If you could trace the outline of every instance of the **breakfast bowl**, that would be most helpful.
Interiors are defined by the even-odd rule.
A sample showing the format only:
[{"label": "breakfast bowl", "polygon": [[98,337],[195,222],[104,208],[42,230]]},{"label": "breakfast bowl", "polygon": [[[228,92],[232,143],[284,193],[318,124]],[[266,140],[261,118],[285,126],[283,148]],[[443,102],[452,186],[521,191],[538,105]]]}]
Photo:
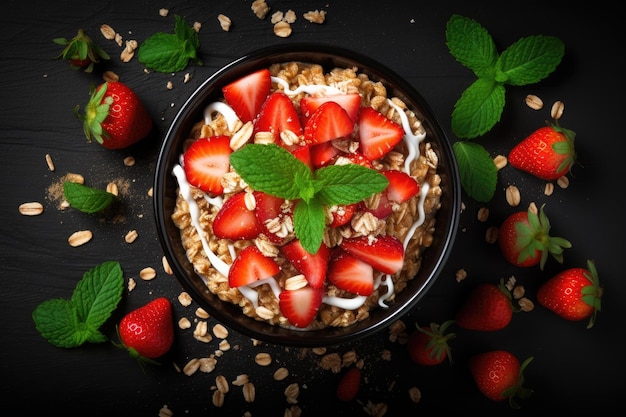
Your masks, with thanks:
[{"label": "breakfast bowl", "polygon": [[453,246],[461,208],[461,185],[452,146],[428,104],[411,85],[382,64],[353,51],[317,44],[291,44],[258,50],[233,61],[208,78],[184,103],[166,134],[157,161],[154,184],[154,206],[159,239],[173,273],[195,302],[223,325],[246,336],[272,344],[288,346],[323,347],[356,340],[388,327],[416,306],[442,272]]}]

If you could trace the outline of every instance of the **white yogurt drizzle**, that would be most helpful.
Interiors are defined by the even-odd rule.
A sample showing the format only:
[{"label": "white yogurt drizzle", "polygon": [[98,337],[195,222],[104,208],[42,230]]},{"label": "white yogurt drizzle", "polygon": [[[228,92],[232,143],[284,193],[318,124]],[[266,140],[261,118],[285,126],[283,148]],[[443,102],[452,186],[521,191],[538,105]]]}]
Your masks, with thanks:
[{"label": "white yogurt drizzle", "polygon": [[[188,204],[192,223],[201,239],[203,248],[211,264],[221,274],[227,278],[230,266],[215,254],[211,250],[199,220],[200,216],[200,211],[191,193],[191,189],[185,175],[181,156],[179,164],[174,166],[172,173],[177,179],[179,186],[180,194]],[[402,109],[388,99],[388,103],[398,112],[405,134],[403,138],[408,150],[408,154],[405,161],[405,172],[410,173],[410,163],[419,156],[419,143],[425,139],[425,133],[415,135],[410,128],[407,116]],[[282,86],[285,94],[292,96],[303,92],[312,95],[320,95],[343,94],[344,92],[332,86],[316,85],[302,85],[292,90],[286,81],[278,77],[271,77],[272,81]],[[206,107],[204,114],[205,122],[209,125],[215,112],[221,113],[226,120],[228,127],[232,132],[238,120],[233,108],[223,102],[213,102]],[[253,289],[261,284],[268,284],[277,299],[282,290],[274,277],[269,277],[246,286],[237,287],[241,294],[253,304],[254,308],[258,308],[258,292]],[[404,240],[403,244],[405,251],[415,231],[425,221],[424,201],[430,187],[428,183],[420,184],[420,196],[418,204],[418,218],[413,224]],[[355,310],[362,306],[366,300],[367,296],[358,296],[351,298],[344,298],[333,296],[323,296],[323,303],[348,310]],[[381,285],[386,285],[387,291],[379,297],[378,304],[384,308],[389,307],[384,303],[394,295],[394,286],[390,274],[382,274],[375,279],[374,288],[378,289]],[[205,193],[204,197],[209,204],[217,207],[221,207],[223,200],[221,196],[211,197]],[[235,259],[235,250],[233,244],[228,244],[231,259]]]}]

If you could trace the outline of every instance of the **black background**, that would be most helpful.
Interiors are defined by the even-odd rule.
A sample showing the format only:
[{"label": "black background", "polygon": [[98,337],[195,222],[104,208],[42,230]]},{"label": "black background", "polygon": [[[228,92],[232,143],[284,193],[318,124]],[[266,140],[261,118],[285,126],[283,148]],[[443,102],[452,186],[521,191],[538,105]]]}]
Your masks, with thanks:
[{"label": "black background", "polygon": [[[423,2],[377,1],[344,2],[306,1],[268,1],[273,11],[295,10],[298,18],[288,39],[274,36],[269,18],[260,21],[250,10],[251,1],[63,1],[51,2],[7,0],[0,15],[0,188],[0,237],[1,398],[3,405],[26,413],[52,410],[67,415],[156,415],[164,403],[177,415],[282,415],[289,406],[283,393],[288,384],[299,383],[301,392],[297,402],[304,415],[335,414],[366,415],[362,408],[368,401],[388,404],[388,416],[449,411],[485,410],[501,416],[510,411],[505,403],[494,403],[480,395],[466,369],[468,355],[492,349],[508,349],[520,358],[534,357],[526,372],[526,385],[536,390],[515,414],[554,410],[574,415],[619,407],[625,359],[617,340],[624,325],[622,257],[624,227],[622,201],[620,142],[623,138],[621,100],[624,96],[618,12],[597,2],[579,9],[532,1],[506,6],[501,2],[453,1]],[[187,376],[176,371],[193,358],[211,356],[218,348],[218,339],[206,344],[193,339],[192,329],[177,331],[174,348],[162,360],[162,366],[144,372],[122,351],[107,343],[62,350],[51,345],[35,330],[31,315],[36,305],[50,298],[68,298],[83,273],[106,260],[120,261],[126,279],[136,278],[137,288],[124,292],[123,300],[105,331],[114,338],[114,323],[126,313],[161,295],[173,301],[176,317],[194,318],[195,303],[185,308],[176,301],[182,286],[163,270],[149,191],[161,142],[178,109],[200,83],[225,64],[255,49],[275,44],[308,41],[351,48],[381,62],[408,80],[429,102],[451,140],[450,115],[457,98],[474,79],[472,73],[454,60],[445,46],[445,24],[454,12],[475,19],[489,31],[500,51],[523,36],[539,34],[558,36],[566,45],[565,57],[555,72],[537,85],[507,88],[507,105],[500,124],[478,141],[494,156],[507,153],[513,145],[550,118],[549,108],[556,99],[566,104],[561,124],[577,132],[576,147],[579,157],[568,187],[545,197],[542,182],[509,167],[500,171],[496,195],[491,202],[481,205],[464,195],[465,206],[452,255],[443,273],[418,306],[403,319],[410,331],[415,324],[450,320],[466,294],[477,282],[516,276],[532,301],[538,285],[564,268],[584,266],[588,258],[595,260],[604,289],[603,308],[593,329],[585,329],[586,322],[566,322],[537,304],[532,312],[516,314],[508,328],[488,334],[454,329],[457,336],[451,343],[454,363],[425,369],[409,362],[404,345],[390,341],[386,330],[357,342],[328,348],[340,354],[353,350],[364,363],[364,381],[356,402],[337,405],[333,391],[340,375],[319,368],[319,356],[306,349],[254,344],[247,337],[231,332],[228,340],[233,348],[222,355],[214,372]],[[85,140],[80,124],[72,114],[74,106],[86,104],[90,85],[100,83],[102,69],[114,70],[144,101],[156,125],[152,137],[124,151],[109,151]],[[553,233],[573,242],[562,266],[549,259],[545,270],[516,268],[505,263],[495,245],[485,242],[485,232],[516,210],[505,202],[504,189],[512,183],[523,193],[520,208],[545,202]],[[101,36],[99,26],[108,23],[126,39],[144,40],[156,32],[173,32],[175,14],[202,23],[200,34],[202,66],[193,65],[177,74],[146,73],[137,58],[126,64],[119,59],[121,48]],[[61,210],[50,190],[68,172],[83,174],[87,185],[103,188],[113,180],[125,185],[122,195],[126,210],[124,222],[107,222],[70,209]],[[73,36],[81,26],[112,56],[112,60],[92,74],[71,70],[66,62],[51,59],[61,51],[52,38]],[[245,372],[256,386],[256,401],[245,403],[240,388],[232,385],[222,408],[212,406],[211,397],[217,374],[232,381]],[[66,242],[71,232],[89,228],[95,236],[90,243],[74,249]],[[46,208],[41,216],[27,217],[18,213],[20,203],[39,200]],[[318,8],[328,11],[324,25],[309,24],[301,14]],[[538,94],[546,105],[536,112],[523,103],[528,93]],[[275,361],[266,368],[253,363],[256,352],[269,352]],[[139,280],[139,271],[150,265],[159,273],[153,281]],[[216,17],[222,12],[234,21],[229,32],[222,31]],[[406,394],[411,385],[420,388],[423,400],[415,405]],[[292,372],[284,381],[274,381],[271,374],[282,365]],[[490,209],[489,220],[479,223],[476,213],[482,205]],[[124,242],[124,234],[135,228],[140,236],[132,245]],[[454,273],[463,267],[469,278],[457,284]],[[57,170],[49,172],[44,155],[52,156]],[[125,156],[135,157],[135,167],[124,166]],[[168,17],[158,15],[161,7],[171,10]],[[383,350],[391,352],[391,360],[383,359]],[[183,83],[187,71],[192,80]]]}]

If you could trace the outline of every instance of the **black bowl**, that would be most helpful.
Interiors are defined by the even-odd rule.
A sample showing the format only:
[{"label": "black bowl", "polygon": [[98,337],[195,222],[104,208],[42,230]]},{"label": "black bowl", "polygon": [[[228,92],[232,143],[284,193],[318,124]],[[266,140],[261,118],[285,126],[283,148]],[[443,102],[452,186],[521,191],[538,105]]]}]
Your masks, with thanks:
[{"label": "black bowl", "polygon": [[[386,328],[414,307],[431,286],[443,268],[451,251],[458,226],[461,204],[461,188],[458,170],[452,147],[431,109],[418,92],[404,80],[385,66],[359,53],[325,45],[305,44],[289,44],[258,50],[234,61],[221,69],[208,79],[192,94],[179,111],[165,137],[157,162],[154,186],[154,204],[159,239],[171,268],[183,287],[195,301],[217,320],[231,329],[253,338],[276,345],[314,347],[329,346],[357,339]],[[374,309],[368,318],[347,327],[312,330],[292,330],[253,319],[243,314],[239,306],[223,301],[207,289],[201,277],[196,274],[186,254],[180,238],[180,231],[170,218],[175,208],[178,184],[171,170],[179,161],[183,146],[194,123],[202,119],[205,106],[222,96],[221,87],[260,68],[268,67],[273,63],[297,61],[319,64],[327,71],[336,67],[356,67],[372,79],[382,81],[387,88],[389,96],[397,96],[413,109],[425,128],[428,139],[439,156],[439,171],[444,191],[437,217],[437,226],[432,245],[423,251],[421,267],[416,277],[408,282],[407,286],[388,307]]]}]

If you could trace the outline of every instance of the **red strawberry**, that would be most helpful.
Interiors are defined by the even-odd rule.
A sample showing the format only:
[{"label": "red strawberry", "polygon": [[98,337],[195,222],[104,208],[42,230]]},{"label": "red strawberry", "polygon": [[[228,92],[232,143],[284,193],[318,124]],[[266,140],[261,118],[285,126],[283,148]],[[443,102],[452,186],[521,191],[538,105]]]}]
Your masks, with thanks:
[{"label": "red strawberry", "polygon": [[298,145],[289,147],[289,151],[299,160],[312,170],[314,169],[314,167],[311,155],[311,146],[307,144],[303,145]]},{"label": "red strawberry", "polygon": [[279,307],[281,312],[288,320],[291,325],[300,328],[305,328],[313,321],[316,316],[323,299],[323,289],[315,289],[309,286],[307,286],[294,290],[284,290],[280,293],[279,300]]},{"label": "red strawberry", "polygon": [[342,240],[340,247],[354,256],[370,264],[374,269],[388,274],[392,274],[402,269],[404,258],[404,248],[402,242],[394,236],[388,235],[379,235],[375,238],[371,240],[369,236],[364,236],[346,239]]},{"label": "red strawberry", "polygon": [[255,246],[247,246],[239,252],[229,269],[228,276],[229,287],[234,288],[252,284],[259,280],[272,277],[280,272],[280,268],[276,262],[271,258],[266,256]]},{"label": "red strawberry", "polygon": [[144,362],[156,363],[150,360],[160,357],[169,351],[173,343],[174,337],[174,333],[172,313],[172,306],[169,300],[164,297],[160,297],[135,310],[125,315],[121,320],[118,327],[118,332],[122,345],[115,344],[128,350],[131,357],[139,360],[140,364]]},{"label": "red strawberry", "polygon": [[445,333],[454,322],[453,320],[449,320],[440,325],[436,323],[431,323],[430,326],[422,326],[416,325],[416,329],[410,334],[407,344],[408,353],[412,361],[417,364],[430,366],[440,364],[447,358],[452,365],[452,361],[448,341],[455,337],[454,333]]},{"label": "red strawberry", "polygon": [[255,198],[256,204],[254,212],[261,232],[273,243],[283,243],[285,236],[281,237],[275,233],[270,231],[268,227],[268,222],[278,219],[283,222],[285,217],[291,217],[292,213],[291,208],[284,208],[285,200],[281,198],[255,190],[253,194]]},{"label": "red strawberry", "polygon": [[511,302],[511,294],[502,281],[497,285],[490,283],[482,283],[473,288],[468,295],[460,309],[457,311],[455,319],[458,326],[465,329],[483,331],[493,331],[500,330],[506,327],[511,321],[513,312],[517,311]]},{"label": "red strawberry", "polygon": [[254,211],[247,208],[245,204],[245,191],[241,191],[226,199],[214,219],[212,227],[214,235],[219,239],[242,240],[253,239],[257,237],[261,231]]},{"label": "red strawberry", "polygon": [[319,144],[311,145],[310,147],[311,161],[314,168],[319,168],[325,165],[330,161],[336,156],[342,153],[339,149],[334,146],[332,141],[328,141]]},{"label": "red strawberry", "polygon": [[558,123],[554,124],[548,122],[548,126],[537,129],[515,146],[509,153],[508,160],[511,166],[548,181],[555,180],[568,173],[572,167],[576,157],[574,146],[575,132],[561,127]]},{"label": "red strawberry", "polygon": [[330,224],[328,224],[329,228],[342,226],[350,222],[359,205],[356,203],[353,204],[341,205],[335,206],[331,213],[333,218]]},{"label": "red strawberry", "polygon": [[553,256],[559,263],[563,263],[563,249],[571,247],[571,243],[563,238],[550,236],[550,223],[542,205],[537,215],[530,208],[526,211],[518,211],[508,216],[501,225],[498,232],[498,243],[502,254],[509,263],[521,267],[529,267],[539,264],[542,271],[549,254]]},{"label": "red strawberry", "polygon": [[265,100],[270,93],[271,85],[271,75],[268,69],[260,69],[237,80],[223,87],[222,92],[226,101],[233,109],[242,122],[245,123],[249,121],[253,121],[259,112]]},{"label": "red strawberry", "polygon": [[601,310],[601,299],[603,290],[600,284],[597,271],[593,261],[587,260],[587,269],[581,268],[573,268],[567,269],[557,274],[541,285],[537,292],[537,302],[566,320],[577,321],[589,318],[587,329],[594,325],[597,313]]},{"label": "red strawberry", "polygon": [[94,139],[106,149],[122,149],[134,144],[147,136],[151,131],[153,126],[152,119],[137,95],[131,88],[121,82],[116,82],[105,82],[92,91],[90,99],[85,107],[84,115],[79,113],[79,105],[74,110],[74,115],[83,122],[83,129],[88,141]]},{"label": "red strawberry", "polygon": [[368,296],[373,292],[374,282],[373,269],[371,265],[364,261],[340,249],[336,249],[331,256],[327,277],[329,282],[333,284],[338,288],[357,295]]},{"label": "red strawberry", "polygon": [[78,29],[77,35],[73,38],[69,40],[65,38],[55,38],[52,42],[66,47],[63,50],[55,59],[63,59],[69,61],[71,68],[75,70],[83,68],[85,72],[90,73],[94,70],[95,64],[99,63],[101,59],[105,60],[109,60],[110,56],[85,33],[83,29]]},{"label": "red strawberry", "polygon": [[298,113],[291,100],[286,94],[280,91],[277,91],[270,94],[263,103],[257,117],[254,122],[254,133],[263,132],[271,132],[276,143],[280,143],[280,134],[285,131],[290,131],[298,136],[302,134],[302,129]]},{"label": "red strawberry", "polygon": [[404,136],[404,131],[402,126],[388,118],[385,115],[370,107],[365,107],[360,110],[358,121],[360,148],[362,153],[367,159],[372,160],[379,159],[390,151],[401,141]]},{"label": "red strawberry", "polygon": [[332,101],[321,104],[311,116],[304,127],[304,139],[311,144],[317,144],[348,136],[353,132],[354,123],[346,111],[338,104]]},{"label": "red strawberry", "polygon": [[355,367],[351,367],[342,375],[337,386],[336,391],[336,395],[338,400],[345,402],[349,402],[355,399],[358,393],[360,388],[361,378],[361,373],[360,369]]},{"label": "red strawberry", "polygon": [[205,192],[220,195],[223,193],[223,187],[221,183],[221,178],[230,170],[230,155],[233,151],[230,147],[230,138],[227,136],[215,136],[210,138],[200,138],[193,142],[183,155],[183,166],[187,179],[189,183]]},{"label": "red strawberry", "polygon": [[311,254],[306,250],[302,246],[298,239],[294,239],[282,247],[282,251],[285,256],[298,272],[302,273],[311,287],[316,289],[323,288],[326,277],[330,254],[330,249],[323,242],[316,254]]},{"label": "red strawberry", "polygon": [[300,108],[304,125],[308,119],[317,109],[321,105],[326,102],[331,101],[335,102],[341,106],[347,113],[353,122],[356,122],[361,103],[361,96],[357,93],[349,93],[345,94],[335,94],[320,96],[305,96],[300,101]]},{"label": "red strawberry", "polygon": [[508,400],[511,407],[515,409],[520,408],[516,401],[516,397],[522,399],[527,399],[533,391],[523,386],[524,382],[523,372],[528,364],[532,361],[532,357],[525,360],[521,366],[518,359],[514,355],[507,351],[503,350],[495,350],[477,354],[469,358],[468,363],[468,367],[478,389],[488,398],[494,401],[501,401]]},{"label": "red strawberry", "polygon": [[387,177],[389,184],[384,192],[386,193],[389,200],[399,203],[407,201],[419,193],[420,187],[416,180],[405,172],[397,170],[385,170],[380,172]]}]

